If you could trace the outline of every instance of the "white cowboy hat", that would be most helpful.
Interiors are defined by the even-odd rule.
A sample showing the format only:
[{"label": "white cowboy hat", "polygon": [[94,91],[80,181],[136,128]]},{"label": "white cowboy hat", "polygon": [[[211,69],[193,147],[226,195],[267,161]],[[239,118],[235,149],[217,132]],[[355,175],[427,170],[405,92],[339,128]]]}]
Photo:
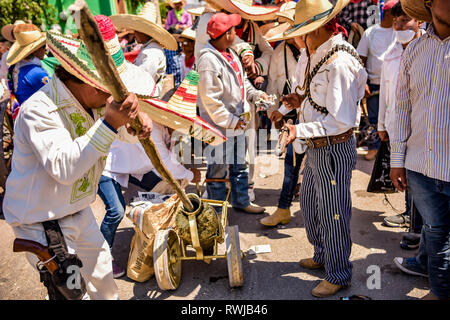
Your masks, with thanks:
[{"label": "white cowboy hat", "polygon": [[157,24],[157,9],[154,3],[150,2],[146,2],[142,8],[138,15],[126,14],[121,14],[110,16],[111,19],[116,28],[123,29],[132,29],[147,34],[168,50],[178,50],[178,45],[176,39],[166,30],[161,26]]},{"label": "white cowboy hat", "polygon": [[258,21],[272,20],[276,19],[276,13],[281,8],[277,6],[266,6],[254,5],[252,0],[207,0],[205,1],[215,8],[220,8],[225,10],[231,13],[236,13],[242,16],[242,18],[249,20]]},{"label": "white cowboy hat", "polygon": [[14,37],[16,40],[11,47],[8,53],[7,62],[10,66],[15,64],[25,58],[32,53],[43,46],[45,46],[46,37],[44,33],[42,33],[38,27],[32,24],[19,24],[14,27]]}]

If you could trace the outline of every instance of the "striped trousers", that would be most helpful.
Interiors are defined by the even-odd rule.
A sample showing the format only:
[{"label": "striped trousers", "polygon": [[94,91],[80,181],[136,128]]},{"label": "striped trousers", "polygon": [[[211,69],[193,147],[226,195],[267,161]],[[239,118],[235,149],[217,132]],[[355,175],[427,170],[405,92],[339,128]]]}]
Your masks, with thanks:
[{"label": "striped trousers", "polygon": [[349,259],[352,245],[350,230],[350,223],[352,206],[350,188],[352,172],[356,164],[356,145],[355,138],[351,137],[348,141],[330,146],[314,149],[308,148],[306,152],[306,160],[301,188],[300,199],[301,210],[303,214],[308,240],[314,247],[314,261],[325,266],[326,275],[325,280],[337,285],[346,285],[351,282],[352,270],[352,265]]}]

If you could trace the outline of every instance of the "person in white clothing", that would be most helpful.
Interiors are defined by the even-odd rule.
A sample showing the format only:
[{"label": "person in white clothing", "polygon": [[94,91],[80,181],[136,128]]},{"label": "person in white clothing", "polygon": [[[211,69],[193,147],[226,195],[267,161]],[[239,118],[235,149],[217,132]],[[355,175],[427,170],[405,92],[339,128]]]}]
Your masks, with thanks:
[{"label": "person in white clothing", "polygon": [[[15,122],[14,155],[12,162],[12,169],[7,181],[3,210],[7,223],[11,225],[17,238],[36,241],[44,246],[48,244],[43,222],[59,223],[68,253],[77,255],[82,263],[81,274],[86,283],[87,295],[83,298],[100,299],[118,299],[118,289],[113,279],[112,270],[112,260],[108,245],[100,231],[90,206],[95,201],[98,182],[112,141],[119,138],[129,142],[136,142],[137,138],[127,133],[128,122],[139,117],[143,125],[139,138],[149,137],[151,130],[151,120],[143,113],[139,112],[138,100],[135,94],[131,93],[123,103],[114,102],[102,80],[89,75],[97,71],[93,67],[87,72],[82,67],[76,70],[71,66],[93,65],[80,40],[47,34],[47,44],[62,65],[57,68],[51,81],[34,94],[23,104]],[[118,68],[122,79],[130,92],[141,92],[147,79],[123,59],[118,59]],[[36,266],[37,257],[31,254],[26,255],[32,267]],[[79,55],[68,55],[69,49],[81,51]],[[129,76],[129,71],[141,78],[139,82]],[[110,47],[110,52],[114,55],[116,47]]]},{"label": "person in white clothing", "polygon": [[[366,91],[365,96],[367,104],[368,122],[376,127],[378,116],[379,94],[381,71],[383,58],[388,49],[395,41],[395,35],[392,28],[393,18],[390,12],[393,5],[400,0],[390,0],[383,8],[383,17],[381,22],[370,27],[365,31],[358,45],[357,50],[366,68],[368,75],[368,82],[366,86]],[[376,135],[373,140],[368,141],[368,151],[364,158],[367,160],[374,160],[381,142]]]},{"label": "person in white clothing", "polygon": [[295,15],[295,25],[288,31],[289,37],[302,37],[306,44],[307,54],[300,57],[298,73],[296,77],[297,83],[293,93],[282,98],[282,102],[287,109],[300,108],[299,125],[285,125],[289,130],[288,140],[300,142],[297,152],[306,147],[306,160],[300,194],[300,204],[304,218],[308,239],[314,247],[314,257],[300,260],[300,266],[307,269],[325,269],[325,278],[312,291],[312,295],[318,297],[327,297],[335,294],[350,283],[352,276],[352,264],[349,259],[352,245],[350,233],[350,222],[352,209],[350,187],[352,172],[356,164],[356,144],[352,129],[359,125],[361,111],[358,103],[364,94],[367,74],[357,53],[353,46],[344,40],[341,32],[346,33],[345,29],[338,24],[337,14],[348,4],[349,0],[338,0],[334,6],[328,0],[305,0],[297,3]]}]

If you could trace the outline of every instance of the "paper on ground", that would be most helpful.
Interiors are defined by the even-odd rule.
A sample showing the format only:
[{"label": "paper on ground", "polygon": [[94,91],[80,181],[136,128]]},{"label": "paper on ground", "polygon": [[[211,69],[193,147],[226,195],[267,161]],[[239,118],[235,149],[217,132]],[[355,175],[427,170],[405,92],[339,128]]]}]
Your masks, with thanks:
[{"label": "paper on ground", "polygon": [[271,246],[269,245],[254,245],[256,246],[251,246],[247,251],[248,254],[268,253],[271,253]]}]

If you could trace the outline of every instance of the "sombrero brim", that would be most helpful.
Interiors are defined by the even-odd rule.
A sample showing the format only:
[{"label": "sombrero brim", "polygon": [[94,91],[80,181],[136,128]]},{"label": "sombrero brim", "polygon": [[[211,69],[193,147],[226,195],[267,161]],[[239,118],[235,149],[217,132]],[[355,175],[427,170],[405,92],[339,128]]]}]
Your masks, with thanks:
[{"label": "sombrero brim", "polygon": [[24,46],[20,46],[20,44],[16,41],[14,42],[9,51],[7,58],[7,62],[10,66],[15,64],[22,60],[35,51],[44,45],[45,45],[46,39],[45,34],[43,34],[43,36],[36,41]]},{"label": "sombrero brim", "polygon": [[229,0],[209,0],[214,6],[220,7],[231,13],[236,13],[242,16],[242,18],[249,20],[257,21],[274,20],[276,19],[276,13],[279,11],[280,7],[276,6],[264,6],[254,5],[250,6],[242,3]]},{"label": "sombrero brim", "polygon": [[291,28],[292,24],[287,22],[285,22],[269,30],[264,36],[268,42],[274,42],[284,40],[284,32]]},{"label": "sombrero brim", "polygon": [[430,22],[432,21],[432,17],[430,13],[428,11],[425,6],[425,2],[422,0],[416,1],[418,0],[401,0],[401,4],[403,9],[407,15],[417,20],[421,21]]},{"label": "sombrero brim", "polygon": [[140,100],[140,110],[148,114],[149,117],[154,121],[187,135],[189,135],[197,139],[213,145],[219,145],[226,141],[226,137],[222,135],[222,133],[201,118],[197,116],[194,118],[182,114],[168,108],[168,103],[158,99]]},{"label": "sombrero brim", "polygon": [[[82,42],[80,40],[58,34],[47,32],[47,44],[50,51],[66,70],[84,82],[105,92],[109,92],[106,85],[99,76],[92,63],[86,60],[91,58],[89,56],[83,60],[76,54]],[[125,60],[120,73],[121,79],[129,91],[134,93],[141,98],[153,98],[152,93],[155,83],[149,74]]]},{"label": "sombrero brim", "polygon": [[195,41],[196,39],[196,31],[192,30],[192,28],[186,28],[182,33],[178,35],[178,41],[181,38],[185,38],[190,39]]},{"label": "sombrero brim", "polygon": [[[317,29],[326,24],[334,18],[337,14],[341,12],[344,7],[347,6],[350,0],[343,0],[337,2],[333,9],[331,13],[323,18],[317,20],[307,24],[299,28],[297,28],[295,24],[288,30],[283,33],[283,38],[284,40],[304,35],[313,31]],[[273,41],[275,40],[270,40]]]},{"label": "sombrero brim", "polygon": [[196,8],[188,9],[187,12],[192,15],[197,16],[201,16],[205,10],[205,7],[198,7]]},{"label": "sombrero brim", "polygon": [[150,36],[158,42],[166,49],[175,51],[179,48],[176,39],[166,30],[157,24],[150,21],[142,17],[136,15],[126,14],[119,14],[117,15],[109,16],[116,28],[130,29],[135,30],[141,32]]},{"label": "sombrero brim", "polygon": [[15,39],[13,35],[13,30],[15,26],[12,24],[8,24],[1,28],[1,35],[7,40],[14,43]]}]

